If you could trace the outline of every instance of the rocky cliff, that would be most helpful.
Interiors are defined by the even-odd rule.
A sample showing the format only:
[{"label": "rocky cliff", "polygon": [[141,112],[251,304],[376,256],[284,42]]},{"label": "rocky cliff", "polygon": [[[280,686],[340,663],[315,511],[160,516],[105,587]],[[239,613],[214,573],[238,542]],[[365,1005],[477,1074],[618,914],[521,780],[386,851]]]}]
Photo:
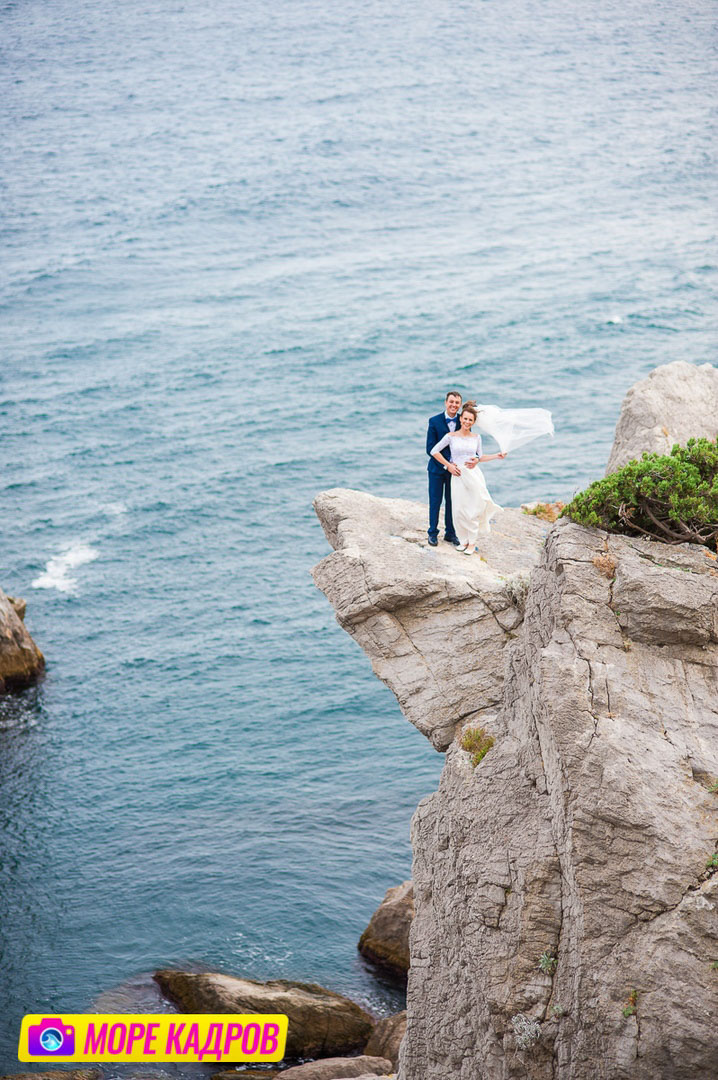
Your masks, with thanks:
[{"label": "rocky cliff", "polygon": [[[673,547],[606,534],[562,521],[551,527],[518,511],[505,511],[481,549],[484,561],[422,546],[424,508],[340,490],[319,496],[315,506],[334,550],[315,570],[316,579],[336,608],[339,621],[367,650],[377,674],[393,688],[406,715],[447,756],[438,791],[420,803],[412,822],[416,916],[412,927],[407,1026],[400,1066],[400,1080],[496,1080],[511,1077],[571,1080],[694,1080],[718,1076],[718,568],[708,552],[692,545]],[[476,768],[461,744],[461,732],[479,726],[495,738],[494,745]],[[712,422],[705,394],[691,400],[695,427]],[[659,401],[651,386],[654,438],[665,438]],[[709,370],[689,368],[685,379],[713,379]],[[641,384],[627,398],[630,409],[640,408]],[[644,448],[662,450],[647,436]]]}]

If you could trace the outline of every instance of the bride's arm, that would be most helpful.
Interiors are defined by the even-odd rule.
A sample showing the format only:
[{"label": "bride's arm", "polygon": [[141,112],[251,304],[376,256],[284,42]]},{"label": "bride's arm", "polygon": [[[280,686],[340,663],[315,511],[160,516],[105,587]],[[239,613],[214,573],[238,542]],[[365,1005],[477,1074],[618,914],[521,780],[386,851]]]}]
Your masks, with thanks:
[{"label": "bride's arm", "polygon": [[450,443],[450,435],[448,433],[431,449],[431,456],[446,468],[454,475],[460,475],[460,469],[452,462],[449,461],[439,452],[443,449]]}]

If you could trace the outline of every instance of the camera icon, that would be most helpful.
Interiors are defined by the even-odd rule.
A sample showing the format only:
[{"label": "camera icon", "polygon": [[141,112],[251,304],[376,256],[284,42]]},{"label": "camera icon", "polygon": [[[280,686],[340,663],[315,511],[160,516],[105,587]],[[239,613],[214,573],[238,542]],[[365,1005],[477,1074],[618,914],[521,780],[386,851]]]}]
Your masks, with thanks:
[{"label": "camera icon", "polygon": [[69,1056],[75,1053],[75,1031],[73,1026],[63,1024],[60,1018],[45,1018],[39,1024],[28,1026],[28,1054],[34,1056],[50,1056],[54,1055]]}]

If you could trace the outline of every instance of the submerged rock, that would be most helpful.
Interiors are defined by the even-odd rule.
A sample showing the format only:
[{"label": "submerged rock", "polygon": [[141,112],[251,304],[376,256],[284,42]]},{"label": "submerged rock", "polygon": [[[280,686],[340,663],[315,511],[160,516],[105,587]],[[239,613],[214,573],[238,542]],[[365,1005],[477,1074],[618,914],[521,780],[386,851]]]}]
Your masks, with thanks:
[{"label": "submerged rock", "polygon": [[24,625],[25,601],[19,598],[9,598],[0,589],[0,691],[22,688],[32,682],[44,669],[44,657],[33,641]]},{"label": "submerged rock", "polygon": [[282,1071],[277,1075],[288,1080],[341,1080],[352,1080],[362,1076],[369,1075],[373,1078],[391,1073],[392,1064],[387,1058],[363,1055],[358,1057],[349,1058],[345,1057],[326,1058],[319,1061],[310,1062]]},{"label": "submerged rock", "polygon": [[357,947],[362,955],[374,963],[405,979],[409,968],[409,934],[414,912],[412,881],[407,881],[387,891],[382,902],[373,915],[366,929],[362,934]]},{"label": "submerged rock", "polygon": [[284,980],[258,982],[217,973],[191,973],[161,969],[154,976],[164,994],[184,1012],[210,1013],[285,1013],[289,1019],[286,1058],[330,1057],[362,1049],[375,1025],[373,1019],[353,1001],[318,985]]}]

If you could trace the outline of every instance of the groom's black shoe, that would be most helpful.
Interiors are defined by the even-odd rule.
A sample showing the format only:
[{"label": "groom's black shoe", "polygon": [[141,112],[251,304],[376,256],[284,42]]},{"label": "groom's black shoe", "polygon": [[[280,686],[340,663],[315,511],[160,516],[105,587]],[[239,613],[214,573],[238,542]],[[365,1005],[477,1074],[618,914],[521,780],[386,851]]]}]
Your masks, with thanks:
[{"label": "groom's black shoe", "polygon": [[435,537],[429,536],[428,538],[428,542],[429,546],[435,547],[438,546],[438,539]]},{"label": "groom's black shoe", "polygon": [[455,546],[460,546],[460,540],[455,535],[451,537],[444,537],[445,541],[450,543]]}]

